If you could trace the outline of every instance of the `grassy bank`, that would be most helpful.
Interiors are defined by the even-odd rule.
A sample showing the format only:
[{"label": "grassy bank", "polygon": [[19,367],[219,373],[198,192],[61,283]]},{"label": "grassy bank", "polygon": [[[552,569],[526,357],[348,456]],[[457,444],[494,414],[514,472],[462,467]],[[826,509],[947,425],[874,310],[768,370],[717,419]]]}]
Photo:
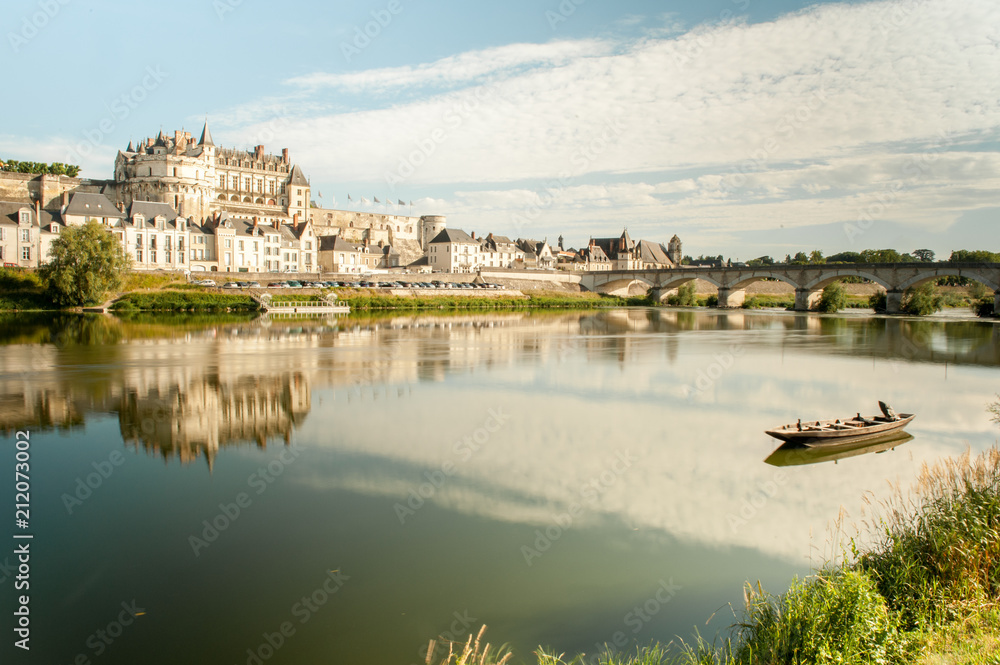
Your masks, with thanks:
[{"label": "grassy bank", "polygon": [[339,299],[349,304],[353,311],[384,309],[407,310],[457,309],[476,310],[510,310],[544,308],[575,309],[584,309],[651,304],[648,298],[642,297],[627,298],[590,293],[568,294],[561,292],[534,292],[524,296],[455,296],[439,295],[403,296],[383,295],[367,290],[348,291],[337,290]]},{"label": "grassy bank", "polygon": [[143,311],[179,312],[255,312],[260,310],[259,304],[247,295],[214,293],[194,291],[169,291],[136,292],[127,294],[115,302],[111,309],[117,313]]},{"label": "grassy bank", "polygon": [[[844,548],[844,563],[828,565],[806,579],[794,581],[786,593],[773,596],[758,585],[746,585],[746,605],[736,623],[733,637],[722,644],[709,644],[698,637],[691,643],[656,644],[627,653],[582,654],[571,658],[538,650],[531,661],[544,665],[650,665],[654,664],[759,665],[834,663],[845,665],[886,665],[1000,664],[1000,450],[992,449],[974,458],[968,454],[925,468],[910,494],[899,493],[876,507],[876,517],[868,525],[866,548],[851,539]],[[515,662],[511,651],[488,646],[481,631],[474,640],[451,646],[445,658],[435,657],[440,645],[428,649],[427,664],[447,665],[470,663],[493,664]]]},{"label": "grassy bank", "polygon": [[35,272],[14,268],[0,268],[0,311],[19,311],[54,310],[59,309],[47,294],[41,281]]}]

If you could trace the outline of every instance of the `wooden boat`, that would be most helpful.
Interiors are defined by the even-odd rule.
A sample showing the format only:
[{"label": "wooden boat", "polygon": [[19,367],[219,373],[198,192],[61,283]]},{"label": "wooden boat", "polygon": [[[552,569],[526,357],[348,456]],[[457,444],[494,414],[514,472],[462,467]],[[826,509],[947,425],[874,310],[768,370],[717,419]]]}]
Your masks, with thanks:
[{"label": "wooden boat", "polygon": [[844,440],[833,443],[812,443],[800,444],[792,442],[784,442],[763,461],[768,464],[781,467],[813,464],[827,462],[836,462],[842,459],[868,454],[879,454],[891,450],[912,440],[914,436],[904,431],[897,430],[870,438]]},{"label": "wooden boat", "polygon": [[800,420],[796,423],[786,425],[766,431],[767,434],[782,441],[803,444],[841,443],[845,441],[854,441],[876,437],[904,428],[915,418],[915,414],[897,414],[881,400],[879,405],[884,415],[866,417],[859,414],[848,419],[823,420],[804,422]]}]

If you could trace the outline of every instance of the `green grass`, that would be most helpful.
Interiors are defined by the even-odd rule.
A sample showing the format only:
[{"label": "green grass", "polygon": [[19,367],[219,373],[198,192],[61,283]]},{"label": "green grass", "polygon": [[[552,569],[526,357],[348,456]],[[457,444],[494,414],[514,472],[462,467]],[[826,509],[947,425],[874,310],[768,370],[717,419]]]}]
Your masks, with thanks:
[{"label": "green grass", "polygon": [[338,298],[350,305],[352,311],[384,309],[409,310],[459,309],[472,310],[515,310],[545,308],[574,309],[584,309],[651,304],[646,296],[626,298],[588,293],[570,294],[555,292],[541,292],[523,296],[509,296],[500,294],[487,296],[449,296],[445,295],[405,296],[381,295],[369,290],[347,290],[337,289]]},{"label": "green grass", "polygon": [[47,294],[41,280],[35,272],[23,269],[2,267],[0,271],[0,311],[57,310],[58,308]]},{"label": "green grass", "polygon": [[247,295],[211,293],[192,291],[172,291],[136,292],[126,294],[112,305],[112,310],[116,312],[157,311],[179,312],[183,311],[198,312],[250,312],[259,311],[260,307],[252,298]]}]

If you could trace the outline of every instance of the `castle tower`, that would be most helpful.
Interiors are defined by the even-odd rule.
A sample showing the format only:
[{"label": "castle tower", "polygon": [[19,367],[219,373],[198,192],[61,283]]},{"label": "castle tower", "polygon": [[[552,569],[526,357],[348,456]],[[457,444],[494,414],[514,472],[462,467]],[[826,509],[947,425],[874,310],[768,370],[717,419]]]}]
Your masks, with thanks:
[{"label": "castle tower", "polygon": [[675,234],[668,243],[668,257],[675,265],[681,265],[682,261],[682,243],[678,236]]},{"label": "castle tower", "polygon": [[446,228],[446,217],[441,215],[420,216],[420,240],[422,252],[428,252],[428,244],[433,238]]}]

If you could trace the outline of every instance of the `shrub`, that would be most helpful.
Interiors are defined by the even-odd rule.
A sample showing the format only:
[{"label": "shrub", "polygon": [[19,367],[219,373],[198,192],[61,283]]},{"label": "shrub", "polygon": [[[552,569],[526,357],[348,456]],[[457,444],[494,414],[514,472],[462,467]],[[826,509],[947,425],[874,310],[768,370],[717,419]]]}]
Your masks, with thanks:
[{"label": "shrub", "polygon": [[887,308],[887,295],[885,291],[878,291],[870,296],[868,303],[869,306],[877,312],[882,313],[886,312]]},{"label": "shrub", "polygon": [[794,581],[788,591],[780,597],[774,597],[759,588],[749,588],[743,620],[738,625],[741,640],[736,660],[741,663],[768,665],[772,663],[807,664],[818,663],[908,663],[903,640],[874,582],[864,573],[843,568],[824,572],[810,579]]},{"label": "shrub", "polygon": [[690,281],[682,285],[678,288],[677,294],[668,297],[667,304],[674,306],[693,306],[697,304],[697,300],[694,281]]},{"label": "shrub", "polygon": [[834,313],[847,307],[848,297],[842,285],[837,282],[832,282],[824,288],[819,302],[817,308],[819,312]]},{"label": "shrub", "polygon": [[934,284],[930,282],[926,282],[918,287],[912,287],[905,292],[902,301],[901,308],[905,313],[918,316],[923,316],[928,315],[940,310],[944,302],[943,297],[937,293]]}]

